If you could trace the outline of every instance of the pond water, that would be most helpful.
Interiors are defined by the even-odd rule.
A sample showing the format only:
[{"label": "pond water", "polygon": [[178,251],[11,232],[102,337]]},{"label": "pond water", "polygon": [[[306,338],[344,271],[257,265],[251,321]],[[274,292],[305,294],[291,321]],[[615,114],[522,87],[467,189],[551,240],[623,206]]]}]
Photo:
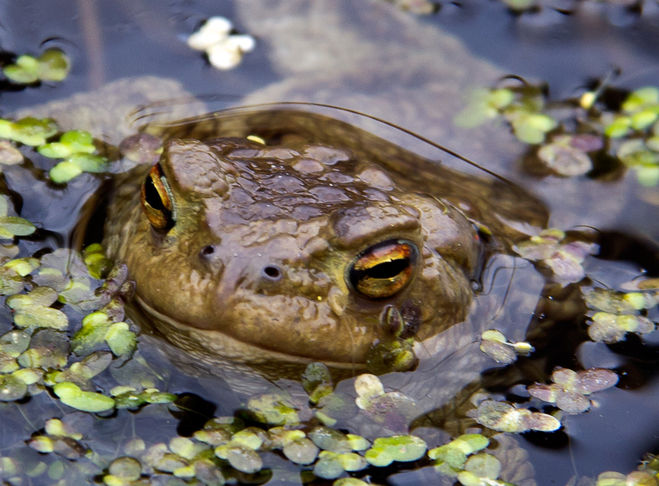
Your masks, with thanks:
[{"label": "pond water", "polygon": [[[3,166],[1,188],[10,209],[39,228],[34,234],[14,237],[19,253],[3,246],[3,262],[19,257],[41,258],[41,269],[12,280],[21,282],[9,296],[60,284],[61,302],[39,297],[60,314],[46,313],[51,322],[64,318],[69,325],[48,329],[12,296],[0,310],[2,394],[0,405],[0,477],[9,484],[208,484],[332,484],[335,478],[359,478],[367,484],[454,484],[459,465],[448,476],[426,452],[382,466],[353,457],[353,471],[329,452],[365,451],[376,439],[394,435],[420,437],[430,451],[469,431],[490,438],[488,449],[504,465],[499,477],[514,484],[593,484],[605,470],[628,474],[659,453],[659,395],[656,280],[639,292],[628,293],[659,272],[656,176],[658,121],[646,171],[622,163],[617,138],[601,135],[633,89],[656,86],[659,75],[659,2],[537,2],[538,6],[514,13],[501,1],[437,2],[433,14],[415,14],[387,1],[175,1],[88,1],[0,2],[0,64],[7,66],[23,53],[37,56],[50,47],[62,50],[70,60],[71,71],[63,82],[47,81],[26,86],[0,78],[0,117],[51,116],[61,131],[87,129],[110,164],[104,174],[85,173],[65,184],[52,183],[47,172],[55,162],[26,145],[15,143],[27,158],[20,164]],[[413,347],[417,369],[382,373],[385,394],[356,403],[355,377],[335,383],[334,393],[315,403],[295,376],[265,378],[245,370],[221,371],[197,361],[146,328],[110,326],[124,318],[120,304],[110,309],[110,319],[81,338],[82,317],[114,298],[131,299],[122,274],[92,278],[71,254],[53,251],[100,241],[102,224],[89,208],[105,208],[108,182],[130,165],[116,149],[123,138],[141,129],[165,138],[214,131],[217,119],[224,123],[218,136],[261,135],[269,146],[293,132],[307,143],[331,144],[355,136],[349,148],[375,160],[393,152],[392,173],[408,191],[431,185],[481,225],[480,238],[492,240],[474,280],[468,316]],[[551,383],[555,368],[613,370],[618,384],[587,396],[589,411],[570,414],[554,404],[530,396],[526,386]],[[254,36],[255,46],[233,70],[215,70],[203,54],[188,47],[185,40],[212,15],[231,19],[236,33]],[[517,115],[502,108],[476,127],[460,122],[460,115],[479,107],[472,91],[497,87],[529,109],[524,116],[548,113],[556,121],[537,142],[524,141]],[[560,176],[542,164],[538,149],[559,135],[598,134],[597,144],[571,157],[582,162],[587,151],[594,165],[573,176]],[[476,413],[489,399],[560,419],[558,431],[506,432]],[[481,352],[481,334],[497,328],[510,343],[528,341],[536,349],[507,366]],[[647,328],[603,342],[592,337],[596,312],[634,316]],[[70,383],[114,399],[113,405],[97,413],[75,411],[59,383]],[[313,449],[304,434],[326,452],[316,460],[295,460],[290,447],[282,452],[282,424],[295,431],[301,455]],[[56,267],[90,286],[80,296],[41,270]],[[368,438],[367,447],[324,441],[331,429]],[[548,253],[522,241],[548,227],[568,232],[545,235]],[[578,107],[584,93],[598,91],[600,98],[592,109]],[[627,138],[650,142],[653,126],[630,131]],[[593,289],[625,290],[635,305],[612,303],[618,294]],[[223,112],[219,117],[194,117],[245,105],[260,105],[255,110]],[[461,484],[489,484],[488,479],[463,475]],[[382,139],[361,138],[342,121]],[[221,417],[205,436],[198,433],[212,417]],[[585,397],[565,384],[571,403]],[[268,114],[270,124],[250,118],[254,112]],[[89,370],[70,367],[85,356]],[[129,347],[133,330],[138,336],[136,352]],[[89,216],[91,229],[84,234],[81,222]],[[53,419],[61,419],[69,429],[59,431]],[[395,345],[410,343],[395,335]]]}]

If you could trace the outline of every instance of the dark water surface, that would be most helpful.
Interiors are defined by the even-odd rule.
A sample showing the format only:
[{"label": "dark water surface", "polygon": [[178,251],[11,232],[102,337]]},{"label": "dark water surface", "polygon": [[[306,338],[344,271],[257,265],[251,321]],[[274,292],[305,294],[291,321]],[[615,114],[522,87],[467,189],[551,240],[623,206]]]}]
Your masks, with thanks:
[{"label": "dark water surface", "polygon": [[[501,125],[468,130],[452,127],[452,118],[463,105],[469,86],[491,86],[508,73],[548,84],[550,100],[575,97],[611,72],[615,86],[627,90],[658,83],[659,75],[659,3],[647,1],[628,7],[601,2],[558,2],[532,13],[513,14],[497,1],[443,2],[437,13],[426,17],[399,11],[386,2],[313,2],[221,1],[0,1],[0,61],[19,53],[38,53],[46,47],[59,47],[71,58],[73,69],[66,81],[21,89],[4,81],[0,86],[0,115],[4,117],[128,77],[153,76],[178,80],[184,90],[206,102],[199,112],[268,101],[297,101],[327,103],[374,115],[423,135],[522,185],[543,200],[550,212],[549,226],[564,229],[591,227],[601,230],[599,257],[587,257],[585,274],[613,288],[645,272],[657,276],[657,190],[640,187],[631,173],[609,181],[587,178],[536,177],[521,169],[525,148]],[[597,405],[585,414],[563,417],[563,428],[555,434],[529,433],[518,439],[534,468],[537,485],[560,485],[607,471],[632,472],[646,453],[659,454],[659,340],[656,332],[609,346],[589,342],[581,322],[554,317],[576,299],[543,288],[545,281],[526,260],[500,255],[485,269],[479,303],[485,311],[497,309],[496,317],[484,314],[474,328],[456,326],[452,351],[412,373],[382,378],[386,385],[416,397],[425,413],[446,404],[463,387],[444,378],[468,362],[478,373],[486,372],[486,390],[512,401],[509,385],[545,382],[555,366],[577,369],[600,367],[615,369],[621,379],[616,387],[594,395]],[[160,389],[179,394],[193,413],[162,413],[145,406],[137,415],[124,410],[94,424],[88,446],[107,455],[129,437],[143,437],[151,444],[179,435],[189,436],[212,416],[233,415],[244,397],[214,377],[189,378],[157,352],[158,341],[144,336],[139,348],[154,364]],[[20,205],[19,214],[45,230],[21,243],[22,257],[69,244],[78,215],[98,180],[86,174],[63,189],[28,176],[21,168],[4,169],[6,184]],[[183,41],[203,20],[217,14],[234,20],[236,30],[254,35],[258,45],[234,71],[215,71],[200,54],[189,49]],[[21,403],[1,404],[0,413],[0,455],[5,456],[43,427],[43,420],[71,411],[45,393]],[[520,362],[514,378],[479,356],[474,331],[501,327],[510,340],[531,340],[539,353]],[[440,477],[424,462],[418,470],[411,466],[367,471],[374,483],[401,484],[439,483]],[[401,133],[396,142],[430,151],[424,156],[444,160],[450,157]],[[158,94],[158,99],[176,98],[164,105],[164,112],[192,103],[179,92]],[[113,125],[92,134],[115,145],[118,130]],[[430,448],[447,441],[446,432],[427,433]],[[2,334],[11,328],[12,317],[5,307],[0,314]],[[377,431],[346,422],[346,429],[374,437]],[[102,104],[111,108],[115,101],[110,95]],[[282,466],[281,461],[271,457],[269,465]],[[33,483],[51,484],[41,476]]]}]

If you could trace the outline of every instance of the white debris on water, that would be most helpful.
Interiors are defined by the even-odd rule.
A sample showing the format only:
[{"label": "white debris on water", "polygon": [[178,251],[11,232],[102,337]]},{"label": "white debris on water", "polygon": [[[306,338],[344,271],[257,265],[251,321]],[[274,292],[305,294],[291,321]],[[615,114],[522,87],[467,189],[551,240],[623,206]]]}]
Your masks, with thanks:
[{"label": "white debris on water", "polygon": [[244,53],[252,51],[255,46],[255,39],[251,36],[244,34],[232,34],[233,25],[230,20],[219,16],[209,18],[201,27],[198,31],[189,36],[187,42],[192,49],[205,51],[212,66],[218,69],[225,70],[231,69],[237,66],[241,61]]}]

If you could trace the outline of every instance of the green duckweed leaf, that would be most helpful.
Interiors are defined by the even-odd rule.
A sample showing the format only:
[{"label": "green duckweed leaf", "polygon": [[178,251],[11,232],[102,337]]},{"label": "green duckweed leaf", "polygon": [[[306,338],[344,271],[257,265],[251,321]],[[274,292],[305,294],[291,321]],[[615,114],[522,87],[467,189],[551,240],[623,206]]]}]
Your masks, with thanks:
[{"label": "green duckweed leaf", "polygon": [[174,453],[186,459],[191,460],[209,449],[207,445],[196,442],[184,437],[173,437],[169,443],[169,449]]},{"label": "green duckweed leaf", "polygon": [[261,447],[264,441],[263,432],[262,430],[255,427],[248,427],[237,432],[232,436],[230,444],[233,445],[238,445],[249,449],[256,450]]},{"label": "green duckweed leaf", "polygon": [[54,182],[60,184],[65,183],[78,176],[84,171],[76,164],[70,161],[66,160],[67,161],[60,162],[50,169],[49,174],[50,179]]},{"label": "green duckweed leaf", "polygon": [[58,396],[63,403],[79,410],[93,413],[106,411],[114,408],[115,402],[112,398],[106,396],[99,393],[83,391],[75,384],[71,382],[64,382],[56,384],[53,388],[54,393]]},{"label": "green duckweed leaf", "polygon": [[123,322],[111,324],[104,337],[110,348],[113,353],[118,356],[121,356],[132,353],[136,349],[137,341],[135,333],[130,331],[128,323]]},{"label": "green duckweed leaf", "polygon": [[39,267],[39,261],[34,258],[28,257],[26,258],[18,258],[11,260],[3,265],[3,267],[13,270],[17,274],[22,277],[29,275],[32,271]]},{"label": "green duckweed leaf", "polygon": [[68,157],[74,153],[73,149],[69,145],[59,142],[51,142],[38,147],[37,151],[42,155],[49,158],[64,158]]},{"label": "green duckweed leaf", "polygon": [[68,57],[60,49],[47,49],[38,59],[38,66],[39,78],[44,81],[51,81],[58,82],[64,80],[68,75],[70,68],[70,63]]},{"label": "green duckweed leaf", "polygon": [[610,138],[620,138],[626,135],[630,132],[631,126],[631,119],[626,116],[618,116],[610,123],[605,127],[604,132],[605,135]]},{"label": "green duckweed leaf", "polygon": [[486,448],[489,444],[489,439],[481,434],[463,434],[449,443],[451,446],[461,451],[465,454],[468,455]]},{"label": "green duckweed leaf", "polygon": [[3,68],[4,75],[14,83],[23,84],[30,84],[39,80],[39,61],[33,57],[28,55],[20,55],[13,64],[8,65]]},{"label": "green duckweed leaf", "polygon": [[96,243],[88,246],[83,251],[83,260],[90,274],[93,278],[100,279],[105,277],[112,268],[112,261],[106,257],[103,249],[100,244]]},{"label": "green duckweed leaf", "polygon": [[248,402],[247,408],[252,412],[256,419],[264,423],[275,425],[297,425],[300,421],[296,410],[290,401],[286,396],[275,394],[265,394],[260,396],[251,398]]},{"label": "green duckweed leaf", "polygon": [[631,127],[635,130],[643,130],[649,127],[656,121],[659,116],[657,110],[653,109],[647,109],[636,112],[631,116]]},{"label": "green duckweed leaf", "polygon": [[545,134],[557,126],[557,122],[548,115],[537,113],[519,112],[512,118],[511,122],[515,136],[522,142],[530,144],[538,144],[543,142],[545,138]]},{"label": "green duckweed leaf", "polygon": [[659,88],[652,86],[648,86],[635,90],[631,93],[628,96],[622,105],[622,110],[627,113],[632,113],[647,106],[659,103]]},{"label": "green duckweed leaf", "polygon": [[75,153],[68,158],[67,161],[72,163],[81,169],[82,171],[96,173],[103,172],[107,170],[106,158],[98,155],[86,153]]},{"label": "green duckweed leaf", "polygon": [[82,321],[82,326],[74,335],[71,341],[74,353],[78,355],[84,355],[94,350],[97,346],[105,341],[105,337],[109,328],[112,323],[107,314],[101,311],[97,311],[85,316]]},{"label": "green duckweed leaf", "polygon": [[36,229],[36,227],[26,219],[14,216],[2,216],[0,219],[0,228],[2,231],[0,238],[6,238],[6,236],[2,236],[9,234],[13,236],[24,236],[32,234]]},{"label": "green duckweed leaf", "polygon": [[34,146],[43,145],[46,141],[46,139],[54,135],[58,129],[56,122],[51,119],[38,119],[31,117],[27,117],[11,123],[10,128],[10,138],[26,145]]},{"label": "green duckweed leaf", "polygon": [[380,467],[387,466],[394,461],[404,462],[415,461],[424,455],[427,447],[425,441],[419,437],[408,435],[398,435],[400,436],[383,437],[377,438],[370,449],[365,454],[365,458],[369,464]]}]

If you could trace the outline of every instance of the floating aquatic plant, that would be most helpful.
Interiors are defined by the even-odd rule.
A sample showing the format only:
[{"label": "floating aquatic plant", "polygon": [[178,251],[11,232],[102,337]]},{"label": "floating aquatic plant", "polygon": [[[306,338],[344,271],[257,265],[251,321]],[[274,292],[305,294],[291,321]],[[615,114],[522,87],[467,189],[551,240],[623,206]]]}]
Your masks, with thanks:
[{"label": "floating aquatic plant", "polygon": [[518,355],[526,356],[532,353],[535,349],[527,342],[509,342],[503,334],[497,330],[487,330],[482,333],[480,349],[498,363],[505,364],[510,364],[516,361]]},{"label": "floating aquatic plant", "polygon": [[549,385],[535,384],[527,387],[529,394],[544,401],[554,404],[563,411],[575,414],[587,411],[590,407],[590,401],[587,397],[592,393],[604,390],[613,386],[618,382],[618,376],[614,371],[600,368],[593,368],[577,372],[564,368],[557,368],[551,375],[553,383]]},{"label": "floating aquatic plant", "polygon": [[519,87],[510,88],[480,89],[475,91],[471,94],[467,107],[457,115],[454,121],[458,126],[469,127],[475,127],[489,119],[493,119],[501,116],[509,123],[515,135],[520,141],[530,144],[539,144],[543,142],[547,133],[557,127],[557,121],[543,111],[545,107],[545,102],[540,88],[530,85],[523,85]]},{"label": "floating aquatic plant", "polygon": [[607,289],[595,288],[585,294],[586,305],[595,312],[590,317],[588,331],[589,337],[594,341],[611,343],[623,340],[627,333],[646,334],[655,330],[656,324],[642,313],[654,308],[659,300],[656,290],[641,292],[619,292]]},{"label": "floating aquatic plant", "polygon": [[31,117],[27,117],[14,121],[4,119],[0,119],[0,138],[12,140],[28,146],[37,146],[45,144],[47,139],[51,137],[57,133],[58,129],[56,122],[50,118],[39,119]]},{"label": "floating aquatic plant", "polygon": [[58,49],[47,49],[38,58],[28,55],[22,55],[18,57],[15,62],[4,67],[3,70],[4,75],[13,82],[19,84],[31,84],[40,81],[53,81],[58,82],[64,80],[68,75],[70,68],[70,61],[64,52]]},{"label": "floating aquatic plant", "polygon": [[526,409],[516,407],[508,403],[494,400],[484,400],[479,405],[475,413],[475,418],[478,423],[494,430],[501,432],[510,432],[519,433],[531,430],[546,432],[551,432],[560,428],[560,422],[550,415],[538,412],[532,412]]},{"label": "floating aquatic plant", "polygon": [[53,387],[53,391],[63,403],[70,406],[75,409],[94,413],[107,411],[114,408],[115,402],[112,398],[100,393],[92,392],[81,390],[79,386],[71,382],[62,382],[57,384]]},{"label": "floating aquatic plant", "polygon": [[32,223],[25,219],[20,217],[8,215],[9,209],[9,198],[4,195],[0,195],[0,239],[12,239],[16,236],[26,236],[35,232],[36,228]]},{"label": "floating aquatic plant", "polygon": [[38,287],[27,294],[19,294],[13,295],[7,298],[6,304],[14,310],[14,323],[21,328],[50,328],[60,330],[64,330],[68,328],[68,317],[60,310],[50,307],[57,299],[58,295],[56,291],[48,287]]},{"label": "floating aquatic plant", "polygon": [[83,355],[105,344],[110,348],[115,355],[120,356],[131,353],[136,348],[136,336],[129,326],[126,322],[113,322],[111,318],[106,312],[100,311],[96,311],[84,317],[82,323],[82,327],[75,334],[72,340],[72,344],[74,352],[79,355]]},{"label": "floating aquatic plant", "polygon": [[52,181],[56,183],[64,183],[76,177],[84,172],[99,173],[107,170],[107,159],[101,156],[96,153],[97,149],[93,142],[92,136],[88,132],[79,130],[74,130],[63,133],[58,141],[40,145],[37,151],[48,158],[60,158],[65,160],[57,163],[50,171],[49,174]]},{"label": "floating aquatic plant", "polygon": [[562,231],[554,228],[544,230],[539,234],[517,244],[513,248],[516,253],[526,259],[538,262],[551,271],[555,279],[563,285],[583,280],[585,273],[582,264],[585,258],[595,249],[595,245],[581,241],[566,241],[566,234]]},{"label": "floating aquatic plant", "polygon": [[377,422],[381,423],[390,430],[397,432],[406,432],[408,421],[418,414],[417,408],[414,400],[399,392],[395,391],[385,393],[383,385],[377,376],[370,374],[362,374],[355,379],[354,386],[357,396],[355,400],[356,405],[369,417]]},{"label": "floating aquatic plant", "polygon": [[423,457],[427,449],[427,445],[423,439],[412,435],[398,435],[396,436],[376,438],[370,449],[367,450],[364,456],[368,463],[375,466],[382,467],[387,466],[395,461],[402,462],[409,462],[417,460]]},{"label": "floating aquatic plant", "polygon": [[252,398],[248,401],[247,407],[256,420],[266,424],[275,425],[295,425],[301,423],[295,406],[292,402],[289,397],[284,394],[278,394],[272,393],[260,395]]},{"label": "floating aquatic plant", "polygon": [[557,174],[565,176],[573,176],[582,175],[592,170],[593,166],[592,160],[588,153],[597,151],[602,149],[604,145],[601,137],[591,134],[577,134],[575,135],[558,135],[551,138],[551,142],[540,147],[537,153],[538,158],[549,168]]}]

